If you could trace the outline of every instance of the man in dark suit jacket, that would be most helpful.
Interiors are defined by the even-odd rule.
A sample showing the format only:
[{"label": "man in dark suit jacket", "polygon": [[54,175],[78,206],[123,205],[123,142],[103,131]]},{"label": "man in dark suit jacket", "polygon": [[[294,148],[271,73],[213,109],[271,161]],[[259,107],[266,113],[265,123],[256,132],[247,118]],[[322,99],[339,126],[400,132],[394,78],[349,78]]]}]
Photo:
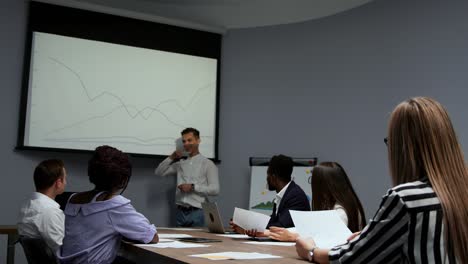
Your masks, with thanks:
[{"label": "man in dark suit jacket", "polygon": [[[294,227],[294,225],[290,215],[289,210],[310,211],[310,206],[309,201],[304,191],[293,181],[291,179],[293,168],[293,161],[290,157],[283,155],[278,155],[271,158],[267,172],[267,177],[268,189],[277,193],[274,201],[274,205],[271,217],[267,227],[273,226],[286,228],[290,227]],[[241,233],[245,233],[251,236],[269,236],[268,231],[262,232],[256,232],[256,230],[244,230],[231,221],[230,224],[232,229],[236,232]]]},{"label": "man in dark suit jacket", "polygon": [[276,156],[273,156],[270,162],[267,172],[267,181],[269,190],[277,193],[274,201],[274,205],[271,217],[267,227],[274,226],[287,228],[290,227],[295,227],[290,215],[289,210],[310,211],[310,203],[305,193],[300,186],[298,186],[295,182],[291,180],[291,176],[293,169],[293,162],[290,157],[283,155]]}]

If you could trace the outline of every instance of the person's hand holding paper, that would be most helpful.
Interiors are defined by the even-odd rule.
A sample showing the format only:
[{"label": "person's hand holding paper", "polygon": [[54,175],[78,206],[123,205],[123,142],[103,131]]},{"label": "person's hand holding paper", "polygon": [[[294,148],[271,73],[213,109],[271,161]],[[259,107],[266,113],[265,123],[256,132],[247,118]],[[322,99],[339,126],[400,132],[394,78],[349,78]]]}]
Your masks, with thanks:
[{"label": "person's hand holding paper", "polygon": [[245,230],[255,230],[258,232],[264,232],[268,223],[270,219],[270,217],[263,214],[243,209],[235,207],[233,218],[233,223]]},{"label": "person's hand holding paper", "polygon": [[347,239],[352,233],[340,218],[338,214],[335,210],[313,211],[298,211],[290,210],[290,213],[295,226],[296,230],[300,237],[313,239],[319,248],[331,248],[340,244],[347,243]]}]

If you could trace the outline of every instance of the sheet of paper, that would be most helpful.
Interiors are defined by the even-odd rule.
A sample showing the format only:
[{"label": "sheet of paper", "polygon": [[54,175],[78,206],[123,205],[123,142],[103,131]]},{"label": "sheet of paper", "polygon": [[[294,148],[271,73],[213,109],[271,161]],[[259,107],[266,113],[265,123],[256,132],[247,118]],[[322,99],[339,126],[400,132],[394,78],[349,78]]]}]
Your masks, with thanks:
[{"label": "sheet of paper", "polygon": [[183,238],[192,237],[191,235],[185,234],[164,234],[158,233],[159,238],[166,238],[170,239],[173,238]]},{"label": "sheet of paper", "polygon": [[233,259],[228,256],[226,256],[215,254],[205,254],[203,255],[191,255],[191,257],[196,257],[203,258],[211,260],[228,260]]},{"label": "sheet of paper", "polygon": [[243,238],[248,239],[249,237],[248,235],[242,234],[217,234],[217,236],[232,238],[236,238],[240,239]]},{"label": "sheet of paper", "polygon": [[298,211],[290,210],[290,213],[298,234],[304,238],[313,238],[319,248],[330,248],[340,244],[343,244],[347,242],[346,240],[352,233],[341,219],[335,210],[313,211]]},{"label": "sheet of paper", "polygon": [[183,231],[203,231],[203,229],[197,228],[181,228],[165,227],[159,227],[156,229],[161,230],[166,230]]},{"label": "sheet of paper", "polygon": [[263,245],[284,246],[293,246],[297,243],[293,242],[277,242],[259,241],[251,241],[247,242],[242,242],[248,244]]},{"label": "sheet of paper", "polygon": [[254,252],[220,252],[218,253],[199,254],[193,255],[189,255],[192,257],[196,257],[208,259],[213,260],[223,260],[234,259],[238,260],[257,259],[278,258],[282,258],[281,256],[277,256],[269,254],[265,254]]},{"label": "sheet of paper", "polygon": [[176,240],[171,239],[161,238],[160,238],[158,243],[172,242]]},{"label": "sheet of paper", "polygon": [[168,242],[153,244],[137,244],[135,245],[143,247],[160,248],[194,248],[205,247],[209,247],[209,245],[199,244],[191,243],[187,243],[176,241],[171,241],[173,242]]},{"label": "sheet of paper", "polygon": [[263,214],[243,209],[239,208],[236,207],[234,211],[233,220],[233,222],[242,228],[246,230],[256,229],[259,232],[263,232],[265,229],[270,219],[270,217]]}]

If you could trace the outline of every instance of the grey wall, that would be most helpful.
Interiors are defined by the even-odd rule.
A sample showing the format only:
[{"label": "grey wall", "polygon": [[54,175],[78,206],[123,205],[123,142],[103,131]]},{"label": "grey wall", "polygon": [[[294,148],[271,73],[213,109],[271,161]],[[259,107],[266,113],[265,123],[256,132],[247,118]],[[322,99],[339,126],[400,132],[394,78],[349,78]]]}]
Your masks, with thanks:
[{"label": "grey wall", "polygon": [[298,24],[230,31],[224,39],[222,82],[221,121],[221,157],[224,161],[220,166],[224,193],[220,198],[224,215],[230,215],[233,206],[246,206],[248,202],[247,190],[249,182],[247,156],[270,156],[279,152],[297,157],[317,156],[320,161],[331,160],[340,162],[347,171],[366,210],[367,218],[371,217],[390,184],[387,162],[387,150],[383,142],[386,132],[389,114],[396,104],[409,97],[422,95],[434,97],[446,106],[450,114],[466,153],[468,145],[467,103],[468,33],[468,1],[404,0],[389,0],[374,2],[344,13],[323,19]]},{"label": "grey wall", "polygon": [[[386,148],[383,142],[389,114],[397,103],[411,96],[425,95],[434,97],[445,105],[450,113],[464,150],[468,150],[468,126],[464,118],[468,112],[467,98],[468,40],[468,1],[411,0],[386,0],[375,2],[342,14],[319,20],[299,24],[230,31],[225,37],[223,45],[221,110],[220,117],[220,157],[223,161],[219,166],[222,192],[218,199],[223,217],[227,220],[231,214],[234,206],[246,207],[248,203],[249,181],[248,156],[269,156],[280,153],[298,157],[318,156],[320,160],[337,160],[345,167],[365,207],[368,217],[374,212],[382,196],[390,185],[386,160]],[[0,4],[0,27],[2,34],[0,45],[0,86],[2,90],[0,101],[2,126],[0,141],[0,155],[3,169],[0,187],[0,200],[1,224],[14,223],[20,203],[33,191],[32,170],[39,160],[58,156],[66,162],[69,175],[69,190],[82,190],[92,187],[87,183],[86,168],[88,155],[24,151],[13,151],[16,143],[27,9],[24,1],[2,0]],[[134,206],[158,226],[171,225],[174,179],[160,179],[153,177],[152,172],[158,161],[150,159],[134,159],[134,175],[126,194],[133,202]],[[0,262],[6,258],[6,236],[0,239]],[[21,248],[17,247],[17,263],[26,263]]]}]

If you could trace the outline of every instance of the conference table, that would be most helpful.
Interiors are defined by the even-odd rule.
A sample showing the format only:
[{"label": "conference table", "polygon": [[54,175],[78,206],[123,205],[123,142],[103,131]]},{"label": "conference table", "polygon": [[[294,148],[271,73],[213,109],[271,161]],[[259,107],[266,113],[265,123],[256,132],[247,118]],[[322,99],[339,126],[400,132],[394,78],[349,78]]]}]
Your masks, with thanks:
[{"label": "conference table", "polygon": [[[210,247],[192,248],[156,248],[137,245],[126,242],[121,243],[120,255],[125,258],[139,264],[150,263],[184,263],[205,264],[212,261],[218,263],[226,261],[230,264],[243,263],[267,264],[282,263],[307,263],[298,257],[294,246],[264,245],[243,243],[251,240],[244,238],[234,238],[218,236],[205,230],[166,229],[158,228],[158,234],[185,234],[197,237],[221,240],[221,242],[200,243]],[[281,258],[258,259],[252,260],[210,260],[202,258],[192,257],[188,255],[214,253],[219,253],[222,252],[254,252],[273,255],[283,257]]]}]

